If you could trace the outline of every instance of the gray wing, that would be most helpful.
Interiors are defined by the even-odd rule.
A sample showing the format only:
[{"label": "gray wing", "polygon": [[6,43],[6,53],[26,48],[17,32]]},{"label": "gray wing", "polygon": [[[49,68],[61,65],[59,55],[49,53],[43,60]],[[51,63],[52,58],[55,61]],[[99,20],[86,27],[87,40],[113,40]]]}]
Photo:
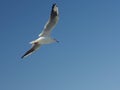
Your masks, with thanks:
[{"label": "gray wing", "polygon": [[34,44],[33,44],[32,48],[27,51],[21,58],[23,59],[23,58],[28,56],[32,54],[34,52],[39,49],[40,45],[41,44],[36,43]]},{"label": "gray wing", "polygon": [[50,17],[48,21],[44,27],[44,30],[38,35],[41,36],[49,36],[52,30],[55,26],[57,23],[59,18],[59,14],[57,5],[55,4],[53,4],[51,12]]}]

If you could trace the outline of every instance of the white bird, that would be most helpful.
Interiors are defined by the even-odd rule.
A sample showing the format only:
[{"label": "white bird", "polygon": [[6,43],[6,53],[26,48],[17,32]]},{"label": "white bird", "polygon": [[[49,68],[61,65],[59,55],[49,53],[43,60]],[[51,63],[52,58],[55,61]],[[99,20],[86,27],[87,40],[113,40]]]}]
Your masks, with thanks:
[{"label": "white bird", "polygon": [[60,42],[55,39],[50,37],[51,32],[53,28],[54,28],[57,23],[59,19],[59,15],[58,8],[56,4],[54,4],[53,3],[52,8],[49,20],[48,21],[44,27],[43,31],[39,34],[39,38],[29,43],[31,44],[32,44],[32,45],[31,49],[26,52],[21,58],[28,57],[26,56],[30,55],[34,52],[39,49],[41,45],[48,44],[55,42]]}]

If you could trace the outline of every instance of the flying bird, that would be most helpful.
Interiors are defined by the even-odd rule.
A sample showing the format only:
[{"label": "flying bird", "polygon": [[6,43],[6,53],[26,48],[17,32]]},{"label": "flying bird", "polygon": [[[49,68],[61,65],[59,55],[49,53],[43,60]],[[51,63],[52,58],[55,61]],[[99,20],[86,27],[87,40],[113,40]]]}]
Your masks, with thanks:
[{"label": "flying bird", "polygon": [[31,50],[30,48],[28,51],[20,58],[22,58],[26,57],[30,55],[34,52],[39,49],[41,45],[48,44],[55,42],[60,42],[54,38],[53,38],[50,36],[51,34],[52,29],[55,27],[59,19],[59,13],[58,8],[56,4],[53,4],[52,7],[51,13],[48,21],[45,25],[43,31],[39,34],[39,38],[29,43],[32,44]]}]

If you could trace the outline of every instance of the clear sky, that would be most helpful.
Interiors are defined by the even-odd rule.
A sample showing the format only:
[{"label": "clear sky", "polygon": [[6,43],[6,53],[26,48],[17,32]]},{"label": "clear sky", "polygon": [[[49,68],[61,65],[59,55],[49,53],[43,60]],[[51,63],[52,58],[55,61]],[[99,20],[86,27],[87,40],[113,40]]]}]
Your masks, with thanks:
[{"label": "clear sky", "polygon": [[[120,0],[1,0],[0,3],[0,39],[1,43],[0,48],[0,90],[120,90]],[[29,42],[36,39],[43,28],[47,20],[48,20],[51,9],[52,3],[57,3],[59,9],[60,15],[60,19],[57,25],[54,29],[52,33],[52,37],[53,37],[60,41],[60,43],[54,43],[49,45],[45,45],[40,48],[37,52],[26,58],[22,60],[20,57],[32,46],[29,43]]]}]

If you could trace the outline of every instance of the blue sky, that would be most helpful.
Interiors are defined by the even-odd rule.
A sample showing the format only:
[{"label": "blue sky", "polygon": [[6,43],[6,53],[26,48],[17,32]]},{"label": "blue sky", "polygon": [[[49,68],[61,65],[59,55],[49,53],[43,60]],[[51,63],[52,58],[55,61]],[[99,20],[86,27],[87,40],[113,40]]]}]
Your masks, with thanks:
[{"label": "blue sky", "polygon": [[[118,0],[60,0],[1,0],[0,3],[0,38],[1,43],[0,50],[0,90],[120,90],[120,24],[120,1]],[[60,41],[60,43],[54,43],[49,45],[45,45],[40,48],[37,52],[26,58],[22,62],[20,57],[32,46],[28,43],[37,38],[39,33],[41,32],[47,20],[48,20],[51,9],[51,7],[54,2],[58,4],[60,14],[60,18],[59,22],[55,28],[52,33],[52,37],[54,37]]]}]

